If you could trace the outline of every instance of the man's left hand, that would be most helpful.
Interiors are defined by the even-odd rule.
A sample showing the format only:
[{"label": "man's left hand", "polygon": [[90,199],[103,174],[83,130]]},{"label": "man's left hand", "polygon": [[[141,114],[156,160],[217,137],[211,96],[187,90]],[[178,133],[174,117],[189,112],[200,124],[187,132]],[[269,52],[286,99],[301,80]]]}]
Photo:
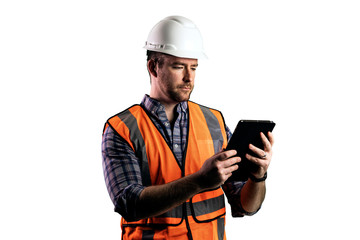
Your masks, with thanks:
[{"label": "man's left hand", "polygon": [[255,153],[256,157],[249,154],[246,154],[246,158],[250,161],[254,163],[258,166],[258,168],[256,172],[252,172],[253,176],[257,178],[262,178],[265,174],[266,173],[271,161],[272,157],[272,147],[274,143],[274,138],[272,132],[268,132],[268,138],[266,137],[264,133],[261,132],[260,135],[264,148],[265,149],[261,149],[251,144],[249,145],[249,149],[254,153]]}]

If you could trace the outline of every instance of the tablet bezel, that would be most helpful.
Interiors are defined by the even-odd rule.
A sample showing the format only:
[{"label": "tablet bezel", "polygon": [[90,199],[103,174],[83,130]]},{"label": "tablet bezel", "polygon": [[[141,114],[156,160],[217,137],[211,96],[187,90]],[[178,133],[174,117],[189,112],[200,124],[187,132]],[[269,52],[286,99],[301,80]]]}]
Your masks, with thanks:
[{"label": "tablet bezel", "polygon": [[258,166],[246,159],[245,154],[248,153],[251,155],[255,155],[249,148],[250,143],[262,149],[263,149],[263,146],[260,135],[260,132],[263,132],[267,136],[268,131],[272,132],[276,124],[272,121],[268,120],[249,120],[241,119],[238,123],[230,140],[227,146],[226,150],[230,150],[234,149],[238,151],[237,156],[241,156],[241,162],[237,164],[239,165],[239,169],[233,172],[231,177],[226,181],[245,181],[249,178],[250,173],[256,171],[257,167]]}]

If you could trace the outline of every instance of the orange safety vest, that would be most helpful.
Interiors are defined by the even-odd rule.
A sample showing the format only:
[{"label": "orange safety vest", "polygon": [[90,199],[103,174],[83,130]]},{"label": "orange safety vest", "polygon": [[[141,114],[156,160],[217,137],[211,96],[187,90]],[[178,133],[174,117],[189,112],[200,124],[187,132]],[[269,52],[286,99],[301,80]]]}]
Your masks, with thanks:
[{"label": "orange safety vest", "polygon": [[[189,101],[188,106],[189,115],[188,138],[184,164],[180,166],[177,162],[173,152],[148,115],[147,111],[139,105],[135,105],[124,111],[110,118],[105,125],[105,129],[110,126],[130,145],[141,162],[140,165],[143,184],[145,186],[165,184],[198,171],[206,160],[227,146],[227,140],[224,121],[222,115],[219,111],[208,108]],[[199,193],[181,205],[170,210],[162,215],[130,222],[122,218],[121,222],[123,239],[188,239],[189,232],[192,239],[225,239],[224,227],[225,223],[225,203],[223,191],[219,188]]]}]

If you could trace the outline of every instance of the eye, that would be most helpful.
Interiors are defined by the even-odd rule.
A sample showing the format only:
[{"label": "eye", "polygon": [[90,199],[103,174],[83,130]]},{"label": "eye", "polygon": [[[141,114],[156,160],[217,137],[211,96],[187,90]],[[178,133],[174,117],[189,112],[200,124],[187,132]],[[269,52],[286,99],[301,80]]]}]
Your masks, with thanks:
[{"label": "eye", "polygon": [[173,69],[183,69],[183,66],[179,65],[175,65],[174,67],[173,65]]}]

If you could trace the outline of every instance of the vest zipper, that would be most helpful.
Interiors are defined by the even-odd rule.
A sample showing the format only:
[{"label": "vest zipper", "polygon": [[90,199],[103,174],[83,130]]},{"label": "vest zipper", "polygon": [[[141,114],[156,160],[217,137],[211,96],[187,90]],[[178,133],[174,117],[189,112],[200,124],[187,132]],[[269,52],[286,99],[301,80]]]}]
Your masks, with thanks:
[{"label": "vest zipper", "polygon": [[185,220],[187,231],[187,233],[189,240],[193,240],[192,234],[188,218],[186,206],[186,201],[183,205],[183,215],[185,216]]},{"label": "vest zipper", "polygon": [[[182,164],[181,169],[182,173],[182,177],[185,177],[185,171],[186,159],[188,144],[189,135],[190,125],[190,112],[188,108],[188,117],[187,121],[188,126],[187,133],[186,145],[184,151]],[[188,235],[189,240],[193,240],[192,234],[190,226],[188,217],[187,210],[186,201],[184,204],[183,211],[184,211],[183,213],[185,220],[186,225],[188,233],[187,235]],[[192,211],[189,208],[190,212]],[[190,205],[189,206],[190,208]]]}]

